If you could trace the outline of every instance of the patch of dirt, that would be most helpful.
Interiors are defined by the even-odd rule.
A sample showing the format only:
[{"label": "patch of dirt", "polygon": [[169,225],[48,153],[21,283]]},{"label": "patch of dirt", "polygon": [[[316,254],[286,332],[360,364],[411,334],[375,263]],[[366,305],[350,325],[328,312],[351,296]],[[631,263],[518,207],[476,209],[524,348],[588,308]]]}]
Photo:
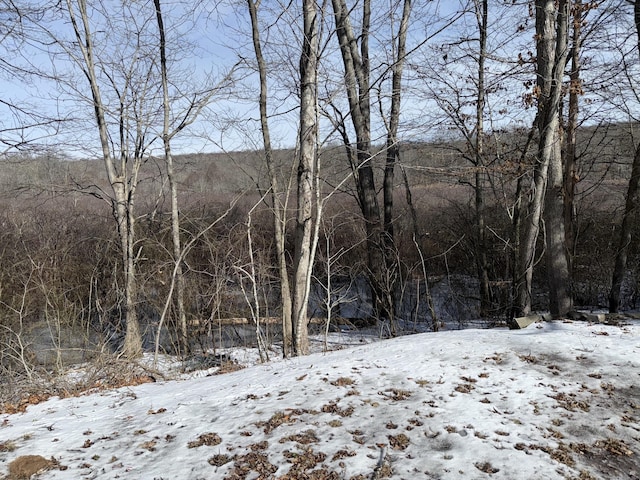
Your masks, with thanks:
[{"label": "patch of dirt", "polygon": [[[234,463],[232,471],[225,478],[225,480],[245,480],[251,472],[255,472],[258,474],[258,478],[272,478],[273,474],[277,471],[278,467],[270,463],[267,454],[255,452],[250,452],[246,454],[234,457]],[[255,475],[251,477],[256,478]]]},{"label": "patch of dirt", "polygon": [[334,461],[339,460],[344,458],[356,456],[356,452],[352,450],[342,449],[336,452],[333,456],[331,460]]},{"label": "patch of dirt", "polygon": [[460,384],[455,387],[455,391],[466,394],[470,393],[475,389],[474,385],[470,384]]},{"label": "patch of dirt", "polygon": [[218,454],[208,459],[208,463],[213,466],[222,466],[232,461],[233,459],[234,458],[226,454]]},{"label": "patch of dirt", "polygon": [[391,447],[395,450],[405,450],[410,443],[409,437],[401,432],[400,434],[396,435],[388,435],[389,443]]},{"label": "patch of dirt", "polygon": [[571,412],[574,412],[579,409],[587,413],[590,409],[589,405],[586,401],[577,399],[576,394],[572,393],[559,393],[549,397],[556,400],[561,407]]},{"label": "patch of dirt", "polygon": [[593,444],[589,445],[583,443],[577,444],[571,444],[571,448],[577,453],[581,462],[590,467],[593,473],[599,473],[598,478],[624,478],[635,479],[640,478],[640,465],[638,456],[638,452],[634,452],[630,446],[621,440],[613,438],[608,438],[595,441]]},{"label": "patch of dirt", "polygon": [[321,452],[316,452],[310,447],[308,447],[299,452],[292,452],[288,450],[284,450],[283,454],[287,461],[293,465],[289,473],[290,474],[294,473],[299,474],[305,471],[312,469],[325,460],[327,456]]},{"label": "patch of dirt", "polygon": [[477,469],[485,473],[489,474],[493,474],[499,472],[499,469],[494,467],[488,462],[476,462],[474,465]]},{"label": "patch of dirt", "polygon": [[331,385],[338,386],[348,386],[352,385],[356,383],[352,378],[346,377],[342,377],[330,382]]}]

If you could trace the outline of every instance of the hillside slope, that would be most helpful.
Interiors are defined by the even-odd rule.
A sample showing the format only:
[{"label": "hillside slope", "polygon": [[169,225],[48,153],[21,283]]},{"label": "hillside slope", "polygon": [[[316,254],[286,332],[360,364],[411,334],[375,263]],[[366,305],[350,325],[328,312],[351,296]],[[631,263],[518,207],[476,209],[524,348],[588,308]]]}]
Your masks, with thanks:
[{"label": "hillside slope", "polygon": [[640,478],[640,324],[613,326],[557,322],[532,325],[523,331],[469,330],[415,335],[328,353],[259,365],[223,375],[147,384],[67,399],[54,399],[29,407],[25,414],[0,415],[0,472],[8,473],[10,462],[25,454],[40,455],[47,459],[41,479],[283,479],[368,479],[372,478],[415,479],[490,479]]}]

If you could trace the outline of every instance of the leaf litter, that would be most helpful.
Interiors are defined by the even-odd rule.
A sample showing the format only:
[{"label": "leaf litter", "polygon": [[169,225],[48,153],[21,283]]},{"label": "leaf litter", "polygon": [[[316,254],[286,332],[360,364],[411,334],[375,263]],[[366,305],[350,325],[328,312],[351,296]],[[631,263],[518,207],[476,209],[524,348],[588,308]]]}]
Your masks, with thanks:
[{"label": "leaf litter", "polygon": [[577,322],[554,322],[531,326],[524,330],[466,330],[415,335],[251,367],[215,376],[200,376],[128,386],[65,398],[55,397],[0,415],[0,478],[18,467],[26,469],[29,457],[37,461],[39,479],[110,479],[123,478],[169,480],[212,478],[230,480],[258,478],[280,480],[361,480],[373,478],[426,479],[481,478],[610,479],[640,479],[640,322],[620,327],[600,324],[595,335],[593,325]]}]

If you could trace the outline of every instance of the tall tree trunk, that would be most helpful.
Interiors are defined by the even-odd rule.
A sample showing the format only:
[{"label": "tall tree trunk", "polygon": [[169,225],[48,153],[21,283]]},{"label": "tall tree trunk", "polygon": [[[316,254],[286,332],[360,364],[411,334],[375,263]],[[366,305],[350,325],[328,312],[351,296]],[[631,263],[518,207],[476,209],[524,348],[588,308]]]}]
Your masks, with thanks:
[{"label": "tall tree trunk", "polygon": [[395,290],[398,276],[396,272],[398,268],[397,256],[395,251],[394,234],[394,189],[395,168],[399,153],[399,148],[397,135],[399,127],[403,70],[406,54],[406,40],[411,10],[411,0],[405,0],[394,52],[394,64],[392,65],[391,102],[387,131],[386,148],[386,160],[384,173],[383,190],[384,216],[384,241],[383,245],[388,282],[385,289],[385,308],[390,315],[392,333],[395,333]]},{"label": "tall tree trunk", "polygon": [[[640,181],[640,144],[636,148],[632,166],[632,170],[626,194],[625,208],[621,225],[618,249],[616,256],[612,278],[612,284],[609,296],[609,311],[612,313],[618,313],[620,306],[620,300],[622,284],[625,276],[627,266],[629,249],[632,241],[632,230],[635,224],[634,215],[638,207],[638,189]],[[636,9],[639,3],[636,2]]]},{"label": "tall tree trunk", "polygon": [[519,208],[518,224],[521,235],[518,242],[518,250],[516,256],[516,272],[514,276],[514,316],[520,316],[530,314],[532,305],[532,293],[533,273],[536,257],[536,246],[540,228],[540,223],[548,170],[548,159],[537,158],[534,167],[531,199],[528,208]]},{"label": "tall tree trunk", "polygon": [[137,314],[138,292],[138,285],[136,271],[136,259],[134,239],[135,225],[134,206],[132,201],[133,193],[130,193],[127,206],[126,219],[124,223],[125,229],[123,242],[126,246],[124,262],[125,262],[125,280],[126,314],[126,331],[122,353],[127,358],[136,358],[142,354],[142,343]]},{"label": "tall tree trunk", "polygon": [[488,316],[491,310],[491,291],[489,281],[489,272],[487,247],[485,194],[487,179],[487,175],[484,154],[484,134],[485,84],[485,68],[488,14],[488,0],[482,0],[481,5],[476,2],[475,8],[479,31],[478,82],[476,105],[476,115],[475,162],[476,166],[475,183],[475,197],[477,244],[477,268],[480,287],[480,316]]},{"label": "tall tree trunk", "polygon": [[[638,207],[638,191],[640,180],[640,144],[637,144],[632,165],[632,170],[626,194],[625,208],[620,233],[620,238],[612,278],[612,284],[609,296],[609,309],[611,313],[618,312],[620,305],[620,301],[621,289],[627,267],[628,253],[632,238],[632,229],[634,225],[633,217]],[[634,5],[634,19],[636,30],[638,48],[640,53],[640,0],[635,0]]]},{"label": "tall tree trunk", "polygon": [[173,255],[175,264],[174,273],[176,281],[176,301],[181,350],[183,354],[189,353],[189,345],[186,316],[184,304],[185,284],[183,270],[183,258],[180,234],[180,224],[177,187],[174,172],[174,165],[171,148],[170,121],[170,104],[168,80],[166,50],[165,30],[160,0],[154,0],[155,9],[160,41],[159,43],[161,79],[163,96],[163,128],[162,137],[170,191],[171,211],[171,226],[173,250]]},{"label": "tall tree trunk", "polygon": [[[358,200],[363,216],[367,241],[367,263],[374,302],[374,308],[379,315],[390,319],[392,315],[388,307],[382,304],[385,298],[383,291],[385,272],[385,265],[383,251],[384,239],[384,227],[376,192],[371,150],[369,55],[370,0],[363,0],[363,15],[360,36],[356,37],[352,28],[347,5],[345,0],[332,0],[337,35],[345,71],[344,80],[349,104],[351,120],[356,137],[357,183]],[[358,51],[358,39],[361,47]]]},{"label": "tall tree trunk", "polygon": [[394,206],[393,198],[395,165],[399,154],[399,149],[397,135],[399,126],[402,84],[402,77],[406,52],[406,40],[411,9],[411,0],[405,0],[400,26],[397,37],[397,44],[392,67],[391,104],[388,125],[386,144],[386,160],[383,190],[384,200],[384,225],[387,241],[393,242],[394,236],[393,216]]},{"label": "tall tree trunk", "polygon": [[268,118],[268,108],[267,67],[262,51],[257,11],[258,5],[254,0],[247,0],[251,19],[253,45],[257,63],[260,83],[260,90],[259,105],[261,128],[266,163],[270,181],[276,251],[280,284],[280,297],[282,306],[283,356],[288,358],[293,352],[292,301],[287,267],[285,246],[286,236],[286,213],[288,194],[280,191],[278,179],[273,159]]},{"label": "tall tree trunk", "polygon": [[561,146],[562,138],[560,116],[560,104],[562,93],[562,82],[568,54],[568,38],[569,0],[559,0],[556,7],[556,0],[536,0],[537,57],[539,96],[538,116],[540,137],[538,153],[539,161],[548,165],[548,178],[545,205],[546,248],[549,290],[549,311],[555,318],[565,315],[571,310],[570,279],[565,240],[563,186],[563,172]]},{"label": "tall tree trunk", "polygon": [[535,0],[536,18],[537,81],[538,113],[536,118],[539,135],[538,153],[534,169],[533,192],[528,215],[522,219],[523,233],[519,246],[516,277],[516,294],[514,300],[515,315],[525,315],[531,312],[531,296],[536,246],[544,204],[545,214],[546,252],[548,265],[549,303],[551,314],[557,316],[566,314],[572,306],[569,290],[570,277],[565,247],[563,192],[563,176],[561,148],[560,102],[562,93],[562,82],[568,54],[568,26],[569,0]]},{"label": "tall tree trunk", "polygon": [[580,56],[582,44],[581,31],[583,19],[583,7],[582,0],[574,0],[572,24],[572,39],[569,96],[569,107],[565,142],[566,146],[564,153],[564,208],[565,240],[570,272],[572,268],[575,245],[575,235],[574,202],[577,179],[576,154],[576,148],[579,108],[579,97],[582,93],[582,88]]},{"label": "tall tree trunk", "polygon": [[116,221],[122,257],[122,266],[125,285],[125,312],[126,332],[121,354],[129,358],[134,358],[142,354],[142,342],[137,315],[137,296],[138,292],[135,265],[134,240],[134,229],[135,225],[134,208],[135,184],[137,180],[137,169],[128,179],[126,167],[126,155],[121,155],[122,166],[119,172],[111,150],[104,105],[100,91],[96,70],[90,21],[86,0],[76,1],[78,11],[71,0],[66,0],[66,7],[82,59],[79,64],[89,83],[94,110],[94,117],[97,124],[103,159],[108,179],[113,193],[112,204],[114,217]]},{"label": "tall tree trunk", "polygon": [[318,117],[317,102],[318,28],[318,12],[315,0],[303,0],[303,16],[304,34],[300,65],[300,115],[299,138],[299,159],[297,179],[297,211],[294,262],[293,306],[294,350],[297,355],[309,354],[308,327],[308,318],[307,311],[314,254],[313,249],[312,234],[314,230],[314,208],[315,172],[317,149]]}]

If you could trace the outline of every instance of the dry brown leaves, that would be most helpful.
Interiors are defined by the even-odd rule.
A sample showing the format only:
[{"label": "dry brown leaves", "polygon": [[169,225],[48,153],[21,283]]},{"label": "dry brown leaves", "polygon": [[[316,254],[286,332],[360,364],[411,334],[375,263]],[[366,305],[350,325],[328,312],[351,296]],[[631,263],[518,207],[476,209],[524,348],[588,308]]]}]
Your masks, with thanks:
[{"label": "dry brown leaves", "polygon": [[221,437],[216,433],[210,432],[212,433],[205,433],[200,435],[197,440],[188,442],[188,448],[196,448],[204,445],[209,446],[214,446],[219,445],[222,441]]}]

